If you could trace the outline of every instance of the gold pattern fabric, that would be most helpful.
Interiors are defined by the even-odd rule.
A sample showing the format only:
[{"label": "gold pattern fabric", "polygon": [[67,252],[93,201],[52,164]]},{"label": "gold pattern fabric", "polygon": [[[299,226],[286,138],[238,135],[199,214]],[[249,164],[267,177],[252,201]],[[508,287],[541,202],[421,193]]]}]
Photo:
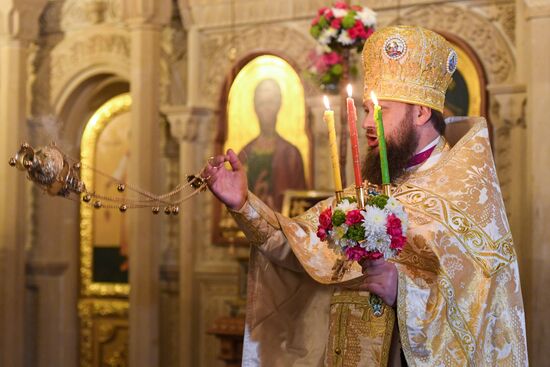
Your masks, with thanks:
[{"label": "gold pattern fabric", "polygon": [[391,307],[385,306],[382,316],[375,316],[369,301],[370,293],[348,290],[337,290],[332,297],[330,307],[330,330],[325,362],[326,366],[343,367],[370,366],[384,367],[388,365],[389,355],[395,320],[395,312]]},{"label": "gold pattern fabric", "polygon": [[[409,215],[408,244],[395,262],[399,273],[397,307],[397,319],[400,341],[409,366],[522,366],[528,364],[523,305],[516,259],[484,120],[480,119],[452,148],[443,138],[434,156],[394,185],[392,194],[403,204]],[[345,290],[363,280],[360,267],[355,263],[340,282],[332,280],[333,267],[339,258],[315,235],[319,213],[332,203],[333,199],[327,199],[296,219],[288,219],[274,212],[251,194],[242,211],[232,213],[252,242],[247,317],[247,332],[243,362],[244,366],[383,366],[388,358],[388,350],[395,350],[395,341],[391,346],[393,309],[386,306],[386,318],[373,318],[364,306],[367,293]]]},{"label": "gold pattern fabric", "polygon": [[445,93],[450,83],[458,61],[456,52],[444,38],[435,32],[416,26],[393,26],[380,29],[368,38],[363,49],[365,99],[370,99],[370,91],[374,91],[379,100],[389,100],[427,106],[443,113]]}]

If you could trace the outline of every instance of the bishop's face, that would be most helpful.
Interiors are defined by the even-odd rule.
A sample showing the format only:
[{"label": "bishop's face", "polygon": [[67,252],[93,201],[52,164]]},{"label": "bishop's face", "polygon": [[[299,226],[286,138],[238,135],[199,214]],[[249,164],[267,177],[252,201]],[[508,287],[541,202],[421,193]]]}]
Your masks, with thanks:
[{"label": "bishop's face", "polygon": [[[406,103],[391,101],[379,101],[380,107],[381,106],[386,140],[389,171],[392,182],[404,173],[408,163],[417,149],[418,143],[418,135],[415,129],[413,114],[413,106]],[[365,118],[362,125],[366,132],[368,148],[367,154],[363,164],[363,175],[370,183],[381,184],[381,173],[378,144],[378,141],[374,119],[374,108],[371,100],[364,103],[365,113]]]}]

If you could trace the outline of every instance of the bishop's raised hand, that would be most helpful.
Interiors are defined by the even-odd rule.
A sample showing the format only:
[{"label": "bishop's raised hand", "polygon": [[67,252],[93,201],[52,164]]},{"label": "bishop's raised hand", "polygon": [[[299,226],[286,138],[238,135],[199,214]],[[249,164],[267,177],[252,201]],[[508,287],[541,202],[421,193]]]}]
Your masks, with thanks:
[{"label": "bishop's raised hand", "polygon": [[[247,200],[248,188],[246,172],[236,153],[231,148],[225,154],[214,156],[209,159],[207,164],[200,175],[207,180],[208,186],[211,192],[223,203],[232,210],[240,210]],[[229,163],[231,169],[225,168],[225,162]]]}]

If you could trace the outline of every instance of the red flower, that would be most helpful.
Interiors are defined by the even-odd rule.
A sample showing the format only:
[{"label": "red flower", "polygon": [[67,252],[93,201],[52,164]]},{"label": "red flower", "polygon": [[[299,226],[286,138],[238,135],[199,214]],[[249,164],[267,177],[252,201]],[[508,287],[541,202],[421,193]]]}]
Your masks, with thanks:
[{"label": "red flower", "polygon": [[355,39],[359,38],[364,39],[368,38],[364,25],[358,20],[357,20],[354,26],[348,30],[348,31],[350,38]]},{"label": "red flower", "polygon": [[393,249],[397,250],[398,253],[403,249],[406,243],[406,237],[401,235],[393,237],[392,237],[390,245],[390,248]]},{"label": "red flower", "polygon": [[349,226],[350,226],[354,224],[360,223],[363,218],[360,210],[350,210],[346,215],[346,219],[345,224]]},{"label": "red flower", "polygon": [[318,10],[318,15],[320,16],[324,14],[328,9],[327,7],[323,7]]},{"label": "red flower", "polygon": [[335,8],[340,9],[348,9],[348,7],[346,3],[344,2],[336,2],[334,5]]},{"label": "red flower", "polygon": [[395,214],[391,214],[387,216],[387,221],[386,225],[387,229],[387,234],[389,234],[392,238],[395,237],[402,236],[402,230],[401,221]]},{"label": "red flower", "polygon": [[319,227],[325,230],[328,230],[332,228],[332,212],[330,207],[329,207],[320,214],[319,219]]},{"label": "red flower", "polygon": [[319,226],[316,234],[321,241],[325,241],[327,239],[328,233],[325,229],[320,226]]},{"label": "red flower", "polygon": [[399,252],[402,250],[406,243],[406,238],[402,232],[402,224],[400,219],[394,214],[390,214],[387,218],[387,232],[391,237],[390,248],[397,250]]},{"label": "red flower", "polygon": [[364,258],[368,258],[369,254],[367,250],[359,246],[354,246],[356,247],[350,247],[346,248],[345,253],[347,257],[349,260],[358,261],[362,260]]},{"label": "red flower", "polygon": [[330,26],[335,29],[339,29],[341,26],[342,18],[334,18],[331,22]]},{"label": "red flower", "polygon": [[366,259],[373,260],[377,260],[383,257],[382,253],[381,253],[377,251],[369,251],[371,252],[367,252],[367,254],[365,257]]},{"label": "red flower", "polygon": [[354,261],[360,261],[365,259],[374,260],[379,259],[383,257],[382,253],[375,251],[369,251],[359,246],[350,247],[346,248],[345,253],[348,259]]},{"label": "red flower", "polygon": [[325,18],[330,21],[330,20],[335,17],[334,16],[332,10],[331,10],[327,8],[327,9],[324,14]]},{"label": "red flower", "polygon": [[317,25],[319,21],[320,17],[319,15],[317,16],[312,20],[311,25],[312,26]]},{"label": "red flower", "polygon": [[352,4],[351,9],[356,11],[359,12],[363,9],[360,5],[353,5]]}]

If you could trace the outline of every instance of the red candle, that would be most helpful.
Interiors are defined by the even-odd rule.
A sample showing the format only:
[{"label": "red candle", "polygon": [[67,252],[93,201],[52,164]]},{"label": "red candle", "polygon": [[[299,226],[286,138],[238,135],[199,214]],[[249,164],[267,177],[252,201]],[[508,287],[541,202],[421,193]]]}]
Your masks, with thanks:
[{"label": "red candle", "polygon": [[351,146],[353,166],[354,173],[355,179],[355,187],[362,187],[361,167],[359,147],[358,142],[358,135],[356,123],[357,121],[357,116],[356,109],[352,95],[352,88],[350,83],[347,87],[348,98],[346,99],[347,105],[347,110],[348,124],[350,135]]}]

